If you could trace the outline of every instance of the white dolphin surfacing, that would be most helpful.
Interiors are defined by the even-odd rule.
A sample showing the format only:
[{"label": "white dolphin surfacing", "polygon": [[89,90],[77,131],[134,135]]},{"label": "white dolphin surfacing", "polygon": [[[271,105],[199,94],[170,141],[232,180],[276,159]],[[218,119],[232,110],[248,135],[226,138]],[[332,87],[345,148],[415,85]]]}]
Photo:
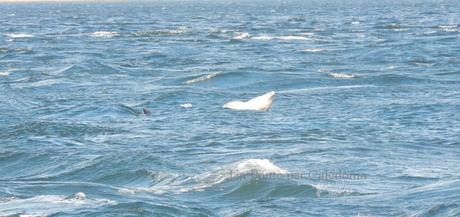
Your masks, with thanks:
[{"label": "white dolphin surfacing", "polygon": [[225,108],[237,110],[247,110],[262,111],[266,111],[271,107],[275,93],[274,91],[271,91],[265,94],[254,98],[250,100],[245,102],[239,101],[232,101],[227,103],[223,105],[223,108]]}]

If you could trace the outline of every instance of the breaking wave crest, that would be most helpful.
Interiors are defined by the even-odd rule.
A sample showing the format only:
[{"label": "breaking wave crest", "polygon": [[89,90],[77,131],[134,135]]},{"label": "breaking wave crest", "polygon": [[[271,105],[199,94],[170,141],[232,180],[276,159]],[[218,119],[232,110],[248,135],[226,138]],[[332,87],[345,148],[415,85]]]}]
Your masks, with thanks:
[{"label": "breaking wave crest", "polygon": [[132,194],[139,192],[148,192],[156,194],[175,194],[209,192],[213,192],[216,196],[227,197],[250,198],[275,197],[333,197],[355,195],[361,195],[357,191],[332,184],[316,184],[308,183],[308,180],[303,180],[296,178],[286,170],[277,166],[267,159],[247,159],[203,173],[198,175],[186,177],[170,177],[168,182],[163,179],[161,183],[148,188],[132,188],[134,189],[123,188],[119,189],[119,193]]},{"label": "breaking wave crest", "polygon": [[243,160],[217,169],[212,171],[193,176],[182,178],[171,178],[171,183],[156,185],[150,188],[125,189],[121,189],[120,192],[128,193],[132,193],[140,191],[146,191],[158,194],[171,193],[182,193],[196,191],[203,191],[206,189],[236,178],[240,178],[246,175],[255,173],[264,175],[271,174],[286,174],[287,171],[275,165],[267,159],[250,159],[246,160]]}]

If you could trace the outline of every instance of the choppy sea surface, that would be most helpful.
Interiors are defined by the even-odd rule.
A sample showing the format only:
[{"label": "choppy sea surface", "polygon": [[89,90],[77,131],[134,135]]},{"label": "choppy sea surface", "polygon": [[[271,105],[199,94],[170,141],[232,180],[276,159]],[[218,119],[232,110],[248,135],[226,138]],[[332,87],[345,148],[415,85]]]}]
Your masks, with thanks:
[{"label": "choppy sea surface", "polygon": [[[0,3],[0,216],[424,216],[460,216],[460,5],[458,1],[231,1],[169,1],[106,3],[34,3],[22,4]],[[235,111],[222,108],[223,103],[233,100],[247,100],[273,90],[277,92],[272,108],[266,112]],[[77,192],[85,193],[86,198],[74,197]],[[143,114],[143,108],[150,110],[150,114]]]}]

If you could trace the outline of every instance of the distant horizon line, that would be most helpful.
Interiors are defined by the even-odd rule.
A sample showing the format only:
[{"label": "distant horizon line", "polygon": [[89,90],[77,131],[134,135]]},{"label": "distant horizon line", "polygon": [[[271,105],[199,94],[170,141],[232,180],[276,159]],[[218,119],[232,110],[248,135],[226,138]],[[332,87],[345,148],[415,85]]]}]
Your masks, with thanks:
[{"label": "distant horizon line", "polygon": [[[73,2],[91,2],[95,3],[112,2],[147,2],[166,1],[201,1],[199,0],[0,0],[0,3],[27,3],[40,2],[47,3],[47,2],[51,3],[66,2],[64,3]],[[246,0],[229,0],[232,1],[248,1]],[[207,1],[213,1],[211,0],[204,0]],[[248,0],[251,1],[253,0]],[[273,0],[276,1],[278,0]]]},{"label": "distant horizon line", "polygon": [[81,2],[90,3],[101,3],[120,2],[146,2],[165,1],[196,1],[194,0],[0,0],[0,3],[74,3],[83,3]]},{"label": "distant horizon line", "polygon": [[24,3],[41,2],[45,3],[48,2],[52,3],[51,2],[55,3],[60,2],[116,2],[129,1],[127,0],[0,0],[0,3]]}]

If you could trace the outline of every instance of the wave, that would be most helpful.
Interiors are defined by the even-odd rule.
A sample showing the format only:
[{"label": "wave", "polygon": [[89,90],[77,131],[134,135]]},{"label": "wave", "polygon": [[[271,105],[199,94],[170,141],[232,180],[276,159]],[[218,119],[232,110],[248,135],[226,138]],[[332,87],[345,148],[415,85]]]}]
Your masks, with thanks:
[{"label": "wave", "polygon": [[433,63],[419,62],[413,62],[414,65],[422,67],[431,67],[435,64]]},{"label": "wave", "polygon": [[160,36],[167,35],[165,36],[172,35],[180,35],[184,34],[189,33],[189,30],[186,28],[180,28],[176,29],[159,29],[153,30],[141,31],[133,33],[135,35],[133,36],[142,37],[156,36]]},{"label": "wave", "polygon": [[246,159],[200,174],[192,176],[176,176],[162,179],[162,181],[152,187],[144,188],[122,188],[118,189],[118,193],[129,194],[135,194],[139,192],[147,192],[155,194],[206,194],[210,193],[217,197],[247,199],[270,197],[333,197],[355,195],[363,194],[352,189],[343,187],[334,183],[326,184],[322,183],[316,184],[311,184],[312,180],[308,178],[304,179],[294,173],[290,173],[286,170],[274,164],[267,159]]},{"label": "wave", "polygon": [[7,71],[9,70],[5,71],[0,71],[0,77],[3,76],[9,76],[11,72],[12,71]]},{"label": "wave", "polygon": [[344,86],[330,86],[322,87],[302,88],[288,90],[280,91],[278,92],[282,93],[287,93],[292,94],[308,92],[327,91],[335,91],[333,90],[340,91],[346,89],[365,88],[373,88],[378,86],[372,85],[346,85]]},{"label": "wave", "polygon": [[330,185],[322,184],[314,184],[316,185],[311,185],[317,190],[316,193],[317,197],[326,196],[343,196],[352,195],[358,193],[353,190],[348,188],[344,188]]},{"label": "wave", "polygon": [[219,75],[220,74],[222,73],[218,72],[215,72],[213,73],[212,73],[204,75],[188,80],[183,83],[186,84],[192,84],[205,81],[209,80]]},{"label": "wave", "polygon": [[287,173],[287,170],[282,169],[279,167],[275,165],[267,159],[247,159],[249,160],[244,160],[237,163],[232,166],[230,166],[230,169],[233,169],[238,175],[241,174],[247,173],[255,170],[260,173],[264,174],[273,173],[279,174],[283,174]]},{"label": "wave", "polygon": [[457,75],[459,75],[460,73],[460,71],[454,71],[452,72],[447,72],[437,73],[433,75],[442,76]]},{"label": "wave", "polygon": [[91,60],[84,61],[79,63],[70,65],[54,71],[45,72],[45,74],[52,75],[56,75],[75,76],[79,77],[80,76],[86,76],[87,74],[98,75],[122,75],[127,70],[115,64],[109,62],[98,60],[91,59]]},{"label": "wave", "polygon": [[29,198],[9,198],[4,202],[0,203],[0,214],[8,216],[12,215],[29,216],[47,216],[52,215],[56,213],[63,212],[71,212],[80,209],[96,208],[97,207],[109,205],[116,205],[116,202],[108,199],[85,199],[72,197],[68,197],[61,195],[40,195]]},{"label": "wave", "polygon": [[158,194],[173,193],[181,193],[203,191],[206,189],[228,181],[256,174],[260,175],[277,174],[286,174],[287,171],[275,165],[267,159],[247,159],[217,169],[209,172],[189,177],[170,178],[170,182],[164,184],[156,185],[150,188],[120,189],[119,192],[124,193],[131,193],[147,191]]},{"label": "wave", "polygon": [[328,75],[334,78],[342,78],[347,79],[354,78],[355,76],[351,74],[346,74],[342,73],[330,72],[332,73],[328,73]]},{"label": "wave", "polygon": [[116,32],[106,31],[97,31],[90,34],[91,37],[102,38],[111,38],[115,36],[116,36],[120,35]]},{"label": "wave", "polygon": [[307,36],[311,37],[315,35],[314,33],[310,32],[301,32],[303,33],[299,33],[297,34],[303,36]]},{"label": "wave", "polygon": [[231,39],[239,40],[246,39],[246,38],[250,38],[251,36],[249,33],[245,32],[236,32],[236,36]]},{"label": "wave", "polygon": [[442,31],[447,32],[457,32],[460,30],[457,27],[457,25],[440,25],[436,27],[440,28]]},{"label": "wave", "polygon": [[10,138],[18,138],[37,135],[38,136],[56,135],[59,137],[66,137],[70,136],[69,133],[70,131],[73,136],[77,137],[82,136],[92,136],[100,134],[115,134],[123,132],[123,131],[109,127],[96,125],[78,123],[70,122],[62,122],[40,121],[33,121],[29,122],[25,122],[17,124],[12,126],[2,127],[0,131],[0,137],[5,139]]},{"label": "wave", "polygon": [[368,80],[369,83],[374,84],[384,85],[395,84],[415,84],[424,83],[439,82],[429,77],[421,77],[419,78],[406,75],[392,74],[382,74],[384,75],[379,75],[367,77],[366,76],[365,80]]},{"label": "wave", "polygon": [[299,50],[302,52],[311,52],[313,53],[326,51],[324,49],[320,48],[311,48],[307,49]]},{"label": "wave", "polygon": [[62,79],[46,79],[48,80],[43,80],[35,82],[27,83],[16,84],[15,86],[19,88],[34,88],[50,86],[62,83],[61,80]]},{"label": "wave", "polygon": [[287,41],[296,40],[311,40],[311,38],[310,37],[300,36],[295,36],[291,35],[287,36],[272,36],[265,35],[261,36],[251,37],[251,39],[258,40],[283,40]]},{"label": "wave", "polygon": [[[201,191],[205,189],[235,178],[240,178],[248,175],[259,174],[265,175],[270,174],[286,174],[287,171],[275,165],[267,159],[246,159],[248,160],[243,160],[224,167],[189,178],[186,183],[181,183],[186,185],[178,190],[181,192],[197,191]],[[187,185],[187,183],[192,183],[191,185]]]},{"label": "wave", "polygon": [[75,67],[77,66],[75,65],[71,65],[64,67],[60,69],[49,71],[43,72],[43,74],[53,76],[57,76],[61,75]]},{"label": "wave", "polygon": [[405,29],[405,27],[399,24],[393,23],[391,24],[385,25],[381,25],[377,26],[377,28],[382,29],[393,29],[391,30],[400,29]]},{"label": "wave", "polygon": [[435,65],[435,63],[431,61],[427,60],[423,58],[416,58],[408,63],[421,67],[433,67],[431,66]]},{"label": "wave", "polygon": [[429,216],[438,216],[451,217],[455,217],[460,216],[460,204],[456,203],[445,203],[441,204],[435,204],[431,205],[424,209],[418,212],[417,214],[413,215],[414,216],[426,217]]},{"label": "wave", "polygon": [[24,33],[11,33],[7,34],[4,34],[7,36],[11,38],[30,38],[34,37],[33,35]]},{"label": "wave", "polygon": [[184,103],[186,104],[181,104],[180,107],[185,108],[191,108],[194,106],[190,103]]},{"label": "wave", "polygon": [[404,32],[410,30],[407,28],[395,28],[393,29],[392,30],[392,31],[397,32]]}]

